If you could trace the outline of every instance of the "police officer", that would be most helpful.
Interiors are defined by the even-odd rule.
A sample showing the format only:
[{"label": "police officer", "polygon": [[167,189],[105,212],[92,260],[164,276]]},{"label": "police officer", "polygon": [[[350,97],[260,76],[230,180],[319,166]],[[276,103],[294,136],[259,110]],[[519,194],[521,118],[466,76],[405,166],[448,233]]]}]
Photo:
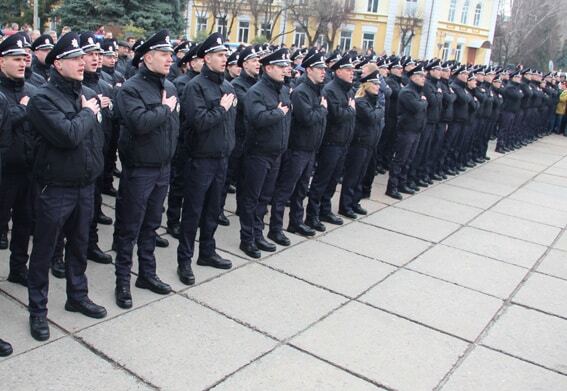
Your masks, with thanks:
[{"label": "police officer", "polygon": [[189,154],[189,159],[185,165],[184,192],[181,226],[181,235],[177,249],[178,275],[181,281],[188,286],[194,284],[195,280],[191,265],[197,229],[200,229],[198,265],[227,269],[232,268],[232,262],[217,255],[214,237],[218,224],[218,217],[221,210],[222,198],[228,165],[228,159],[234,147],[235,140],[236,97],[233,86],[224,79],[227,49],[221,34],[213,33],[201,44],[197,55],[205,61],[200,74],[189,82],[185,88],[182,104],[184,115],[182,129]]},{"label": "police officer", "polygon": [[30,322],[31,335],[36,339],[42,341],[49,338],[49,327],[47,321],[48,271],[57,238],[63,233],[67,239],[65,268],[67,283],[67,301],[64,308],[68,311],[79,312],[89,317],[100,318],[107,316],[105,308],[95,304],[89,299],[86,275],[88,236],[94,205],[94,181],[102,173],[104,135],[100,126],[101,119],[99,103],[95,92],[81,85],[84,69],[83,52],[80,47],[78,34],[70,32],[61,37],[46,58],[46,63],[52,66],[49,80],[28,103],[27,109],[30,122],[36,134],[37,152],[34,162],[34,176],[40,189],[40,193],[36,202],[35,215],[36,220],[28,279]]},{"label": "police officer", "polygon": [[423,88],[425,84],[425,72],[422,63],[408,71],[409,84],[400,91],[398,98],[397,110],[398,116],[394,153],[389,173],[389,178],[387,186],[386,195],[396,199],[403,199],[400,193],[413,194],[413,190],[407,187],[406,183],[409,166],[415,154],[419,141],[420,135],[426,123],[427,117],[427,100],[423,93]]},{"label": "police officer", "polygon": [[386,111],[385,126],[377,148],[377,160],[378,170],[384,174],[390,165],[392,154],[393,145],[395,141],[395,135],[397,120],[397,105],[399,92],[404,85],[402,79],[403,66],[402,66],[398,57],[391,58],[388,66],[390,73],[386,80],[387,83],[391,90],[389,106]]},{"label": "police officer", "polygon": [[123,75],[125,75],[127,68],[128,63],[130,59],[131,50],[130,47],[126,41],[117,41],[118,51],[118,57],[116,65],[116,70]]},{"label": "police officer", "polygon": [[321,95],[325,74],[326,67],[323,54],[319,53],[314,53],[303,58],[301,66],[305,69],[306,80],[296,88],[291,95],[291,102],[293,108],[288,150],[283,155],[279,175],[271,204],[270,230],[267,237],[279,245],[286,246],[290,245],[290,241],[283,232],[283,218],[286,202],[290,201],[290,214],[288,232],[295,233],[304,236],[315,236],[315,231],[303,223],[304,215],[303,202],[306,197],[317,151],[320,147],[326,126],[327,114],[327,99]]},{"label": "police officer", "polygon": [[101,47],[103,51],[102,60],[102,65],[101,76],[103,79],[114,87],[121,87],[125,80],[125,77],[120,72],[116,70],[116,63],[118,58],[117,49],[117,45],[115,41],[111,39],[106,39],[102,42]]},{"label": "police officer", "polygon": [[446,156],[450,148],[448,133],[449,124],[452,123],[454,116],[454,110],[453,106],[456,99],[456,94],[450,85],[451,69],[451,63],[447,61],[441,65],[441,77],[438,85],[441,89],[443,93],[443,97],[440,121],[441,130],[443,131],[443,136],[440,142],[439,148],[432,158],[433,162],[433,172],[432,179],[436,180],[447,179],[447,175],[456,175],[455,171],[445,165]]},{"label": "police officer", "polygon": [[130,290],[130,276],[134,243],[138,245],[139,274],[135,284],[138,288],[147,289],[159,294],[169,294],[171,287],[160,280],[156,273],[155,247],[156,243],[156,230],[160,225],[164,201],[167,194],[170,174],[170,163],[175,151],[179,128],[179,121],[177,95],[174,85],[166,79],[172,61],[171,54],[173,50],[167,30],[160,30],[137,49],[141,59],[138,72],[124,84],[117,94],[116,102],[120,113],[121,125],[119,144],[120,159],[123,165],[118,192],[117,203],[118,236],[116,262],[116,286],[115,295],[117,305],[122,308],[129,308],[133,305]]},{"label": "police officer", "polygon": [[443,130],[439,125],[443,96],[443,92],[438,84],[440,78],[441,68],[439,60],[434,60],[423,67],[428,73],[425,84],[422,92],[428,101],[426,125],[421,134],[417,150],[410,167],[410,172],[408,178],[408,187],[413,188],[426,187],[434,182],[431,180],[432,169],[431,162],[432,152],[435,153],[439,147],[440,142],[442,142]]},{"label": "police officer", "polygon": [[241,52],[235,51],[231,53],[227,60],[227,64],[226,68],[225,77],[226,80],[231,83],[233,80],[239,76],[241,71],[241,67],[238,65],[238,61],[240,53]]},{"label": "police officer", "polygon": [[514,133],[516,130],[516,119],[520,116],[523,94],[521,83],[521,77],[520,70],[517,70],[509,74],[510,80],[509,82],[502,91],[503,98],[502,111],[500,121],[500,130],[495,151],[499,153],[505,153],[512,150],[515,137]]},{"label": "police officer", "polygon": [[476,75],[477,71],[469,73],[465,89],[465,91],[473,97],[468,106],[468,119],[465,123],[462,139],[461,138],[459,157],[460,167],[466,167],[470,168],[475,166],[472,160],[472,148],[475,135],[478,131],[479,117],[479,112],[481,105],[480,101],[475,95],[475,91],[477,88],[477,77]]},{"label": "police officer", "polygon": [[140,38],[136,40],[132,46],[132,50],[134,53],[131,60],[128,63],[126,67],[126,72],[124,75],[125,79],[129,79],[131,77],[137,72],[139,63],[140,61],[140,57],[138,53],[136,52],[139,47],[143,44],[145,39],[144,38]]},{"label": "police officer", "polygon": [[328,115],[325,134],[317,159],[317,167],[315,171],[309,192],[309,199],[306,212],[306,224],[312,228],[321,232],[325,231],[325,227],[322,221],[337,225],[342,225],[342,219],[331,212],[331,199],[334,194],[337,184],[343,172],[344,162],[354,130],[355,120],[355,104],[352,86],[354,71],[353,58],[346,55],[334,64],[335,78],[323,88],[322,94],[327,99],[328,107]]},{"label": "police officer", "polygon": [[32,62],[32,70],[37,74],[43,77],[46,82],[49,75],[49,66],[45,63],[45,59],[48,53],[52,50],[54,43],[52,37],[48,34],[43,34],[34,41],[31,45],[31,49],[34,54]]},{"label": "police officer", "polygon": [[[168,195],[167,224],[166,231],[174,238],[179,239],[181,234],[181,209],[183,201],[184,183],[184,169],[188,156],[187,146],[184,141],[184,132],[180,131],[176,150],[172,165],[170,183],[170,187]],[[185,88],[190,80],[199,75],[203,66],[204,60],[197,56],[199,45],[194,44],[179,62],[182,65],[187,63],[187,71],[173,81],[181,102]],[[180,114],[180,123],[183,123],[185,114],[182,108]]]},{"label": "police officer", "polygon": [[[112,86],[108,83],[101,79],[99,73],[97,73],[99,58],[102,52],[99,42],[96,42],[95,34],[90,32],[80,34],[80,44],[84,54],[85,68],[83,84],[96,92],[99,98],[101,110],[102,118],[101,126],[105,137],[105,141],[103,151],[105,159],[108,159],[108,148],[112,137],[113,127],[113,102],[114,94]],[[110,254],[106,254],[98,247],[98,224],[111,225],[113,220],[102,212],[102,197],[101,193],[103,184],[103,174],[96,179],[94,201],[95,202],[94,215],[91,225],[89,235],[89,243],[87,255],[87,259],[100,263],[107,264],[112,262],[112,258]]]},{"label": "police officer", "polygon": [[263,73],[261,79],[253,86],[249,90],[244,99],[245,120],[247,128],[242,183],[242,191],[240,196],[239,215],[241,228],[240,233],[240,248],[244,253],[253,258],[259,258],[261,254],[260,250],[271,252],[276,251],[276,246],[265,239],[263,235],[263,219],[267,211],[267,206],[272,197],[280,166],[281,157],[287,148],[291,121],[291,105],[289,89],[284,84],[285,74],[290,65],[289,55],[287,49],[282,48],[264,57],[260,61],[263,66]]},{"label": "police officer", "polygon": [[27,277],[28,245],[32,228],[32,187],[31,172],[33,156],[33,137],[29,123],[26,108],[30,98],[36,93],[36,88],[25,82],[25,66],[27,54],[23,47],[23,38],[18,33],[5,39],[0,45],[0,92],[8,99],[8,114],[11,120],[10,125],[3,130],[9,138],[10,142],[2,158],[0,194],[0,227],[6,226],[12,217],[12,231],[10,265],[8,281],[27,286]]},{"label": "police officer", "polygon": [[[237,209],[239,204],[238,200],[241,188],[240,182],[242,177],[242,171],[246,132],[244,106],[245,99],[244,98],[249,89],[257,82],[260,71],[260,63],[258,54],[252,45],[243,49],[238,59],[238,66],[242,68],[240,75],[231,82],[234,87],[238,102],[235,129],[235,134],[236,138],[235,147],[230,157],[227,176],[228,182],[236,186]],[[223,208],[226,198],[226,193],[223,202]],[[223,224],[220,218],[218,223]]]},{"label": "police officer", "polygon": [[31,84],[32,86],[39,87],[45,83],[45,79],[41,76],[32,71],[32,58],[33,54],[32,52],[30,39],[28,34],[24,32],[18,32],[18,34],[22,40],[24,48],[27,54],[25,63],[26,63],[25,75],[25,79],[27,83]]},{"label": "police officer", "polygon": [[378,99],[381,81],[377,70],[360,78],[360,86],[355,96],[356,108],[356,120],[353,138],[347,154],[339,204],[339,214],[352,219],[356,219],[357,215],[366,215],[367,211],[359,204],[362,197],[362,188],[364,176],[380,138],[381,132],[384,126],[384,102]]},{"label": "police officer", "polygon": [[173,62],[171,68],[170,66],[170,71],[167,77],[169,81],[173,82],[175,79],[184,74],[184,67],[183,65],[187,63],[181,63],[180,61],[189,50],[191,45],[192,44],[188,41],[183,40],[176,45],[173,50]]},{"label": "police officer", "polygon": [[469,119],[469,107],[474,97],[466,90],[466,85],[469,75],[468,69],[464,65],[456,67],[453,73],[454,79],[450,86],[456,95],[456,99],[453,103],[453,120],[448,127],[445,139],[446,156],[445,161],[446,170],[448,173],[464,171],[464,167],[461,167],[460,158],[460,145],[466,125]]}]

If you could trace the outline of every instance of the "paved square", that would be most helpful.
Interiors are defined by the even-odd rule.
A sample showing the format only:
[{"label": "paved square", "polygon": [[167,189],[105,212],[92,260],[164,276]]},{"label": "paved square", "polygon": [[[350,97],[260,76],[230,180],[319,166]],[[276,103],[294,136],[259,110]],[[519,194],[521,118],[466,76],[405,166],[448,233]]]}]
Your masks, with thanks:
[{"label": "paved square", "polygon": [[[125,310],[116,307],[114,296],[114,265],[88,264],[89,297],[107,308],[108,317],[96,320],[63,310],[66,297],[65,281],[50,277],[49,316],[51,339],[40,344],[29,335],[26,288],[7,281],[9,251],[0,249],[0,337],[12,343],[15,353],[0,360],[0,382],[2,389],[59,390],[361,390],[384,389],[407,391],[431,390],[472,391],[565,391],[567,387],[567,138],[550,135],[520,150],[503,155],[489,151],[490,161],[398,201],[385,196],[387,175],[376,176],[370,199],[361,201],[370,214],[337,226],[326,223],[327,231],[310,238],[289,234],[290,247],[278,246],[275,253],[263,252],[261,260],[248,258],[238,249],[240,228],[234,195],[229,195],[225,208],[231,226],[218,228],[216,239],[219,255],[233,260],[232,270],[220,270],[196,265],[197,253],[192,261],[197,284],[190,287],[180,283],[176,271],[178,242],[161,227],[156,232],[170,241],[169,247],[155,249],[158,275],[174,289],[170,295],[162,296],[134,287],[138,266],[135,254],[132,272],[133,309]],[[100,247],[111,255],[113,226],[99,226]],[[104,195],[103,212],[114,219],[115,198]],[[331,201],[336,212],[339,193]]]}]

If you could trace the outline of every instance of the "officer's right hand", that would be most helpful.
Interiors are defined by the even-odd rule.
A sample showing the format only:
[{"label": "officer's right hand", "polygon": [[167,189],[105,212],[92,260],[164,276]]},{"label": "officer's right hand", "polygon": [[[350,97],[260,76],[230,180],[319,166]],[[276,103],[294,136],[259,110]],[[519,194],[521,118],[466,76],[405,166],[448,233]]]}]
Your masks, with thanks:
[{"label": "officer's right hand", "polygon": [[289,110],[288,106],[283,105],[281,101],[280,103],[279,103],[277,108],[283,112],[285,116],[287,114]]},{"label": "officer's right hand", "polygon": [[81,97],[82,103],[82,108],[86,108],[90,109],[96,116],[99,113],[100,109],[99,105],[95,97],[88,100],[87,101],[83,94]]},{"label": "officer's right hand", "polygon": [[29,96],[23,96],[20,100],[19,104],[26,106],[27,106],[28,103],[30,99]]},{"label": "officer's right hand", "polygon": [[235,95],[231,93],[229,94],[225,94],[221,97],[220,104],[225,110],[226,111],[228,112],[232,106],[235,98]]},{"label": "officer's right hand", "polygon": [[321,106],[322,106],[326,109],[328,108],[328,104],[326,99],[325,97],[321,97]]},{"label": "officer's right hand", "polygon": [[162,94],[162,104],[168,106],[171,112],[173,112],[175,109],[176,111],[177,103],[177,99],[174,95],[168,98],[167,99],[167,94],[165,90],[164,90]]},{"label": "officer's right hand", "polygon": [[349,98],[349,103],[348,101],[349,106],[353,108],[354,110],[355,108],[355,100],[351,98]]}]

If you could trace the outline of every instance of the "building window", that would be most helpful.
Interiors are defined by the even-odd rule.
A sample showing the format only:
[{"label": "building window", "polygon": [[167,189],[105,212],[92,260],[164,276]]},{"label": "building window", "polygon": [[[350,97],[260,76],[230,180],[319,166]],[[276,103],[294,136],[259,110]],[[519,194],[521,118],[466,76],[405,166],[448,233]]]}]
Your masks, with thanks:
[{"label": "building window", "polygon": [[265,37],[269,39],[271,39],[272,30],[272,26],[270,22],[266,22],[261,24],[260,33],[260,35]]},{"label": "building window", "polygon": [[365,50],[374,48],[374,42],[375,34],[373,33],[363,33],[362,48]]},{"label": "building window", "polygon": [[463,24],[467,24],[468,20],[468,14],[469,10],[470,0],[465,0],[463,4],[461,16],[461,23]]},{"label": "building window", "polygon": [[305,44],[306,39],[306,35],[302,27],[298,26],[297,26],[295,31],[294,40],[294,45],[298,48],[302,48]]},{"label": "building window", "polygon": [[444,62],[447,61],[448,61],[450,52],[450,42],[446,42],[443,44],[441,57]]},{"label": "building window", "polygon": [[461,62],[463,46],[463,44],[457,44],[455,54],[455,60],[459,62]]},{"label": "building window", "polygon": [[417,0],[406,0],[405,7],[405,15],[408,16],[415,16],[417,13]]},{"label": "building window", "polygon": [[339,45],[341,52],[345,52],[351,49],[352,41],[352,31],[341,31],[339,43]]},{"label": "building window", "polygon": [[453,22],[455,21],[456,5],[456,0],[451,0],[449,7],[448,21]]},{"label": "building window", "polygon": [[223,36],[226,40],[227,28],[227,21],[226,17],[217,17],[217,32]]},{"label": "building window", "polygon": [[240,21],[239,24],[238,37],[238,41],[247,43],[248,42],[249,32],[249,25],[250,25],[249,21]]},{"label": "building window", "polygon": [[197,32],[204,31],[208,30],[207,29],[207,17],[198,17],[197,20]]},{"label": "building window", "polygon": [[368,12],[378,13],[378,6],[379,0],[368,0],[367,11]]},{"label": "building window", "polygon": [[482,6],[479,2],[476,6],[475,10],[474,21],[474,25],[479,27],[480,23],[482,9]]}]

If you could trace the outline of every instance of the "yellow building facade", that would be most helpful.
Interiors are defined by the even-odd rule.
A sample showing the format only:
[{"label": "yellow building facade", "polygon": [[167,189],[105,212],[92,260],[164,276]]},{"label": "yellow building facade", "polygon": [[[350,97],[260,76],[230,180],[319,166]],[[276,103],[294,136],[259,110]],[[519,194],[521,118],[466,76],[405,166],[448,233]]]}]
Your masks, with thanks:
[{"label": "yellow building facade", "polygon": [[[457,60],[461,62],[482,64],[489,62],[490,52],[500,0],[350,0],[351,11],[339,29],[329,49],[339,47],[342,51],[355,49],[361,54],[371,47],[377,54],[408,54],[415,58],[427,58],[438,57],[444,60]],[[221,11],[212,11],[203,0],[189,0],[187,4],[187,24],[186,35],[193,39],[213,31],[218,31],[224,34],[230,42],[250,43],[267,30],[271,30],[271,42],[275,44],[286,44],[288,48],[294,45],[299,47],[308,45],[308,39],[289,11],[282,10],[283,0],[260,0],[256,3],[265,4],[263,11],[258,14],[256,23],[247,1],[243,3],[235,16],[225,9]],[[316,28],[316,20],[309,27],[313,35]],[[316,42],[320,44],[327,44],[321,36]],[[255,23],[258,27],[258,34],[255,33]]]}]

